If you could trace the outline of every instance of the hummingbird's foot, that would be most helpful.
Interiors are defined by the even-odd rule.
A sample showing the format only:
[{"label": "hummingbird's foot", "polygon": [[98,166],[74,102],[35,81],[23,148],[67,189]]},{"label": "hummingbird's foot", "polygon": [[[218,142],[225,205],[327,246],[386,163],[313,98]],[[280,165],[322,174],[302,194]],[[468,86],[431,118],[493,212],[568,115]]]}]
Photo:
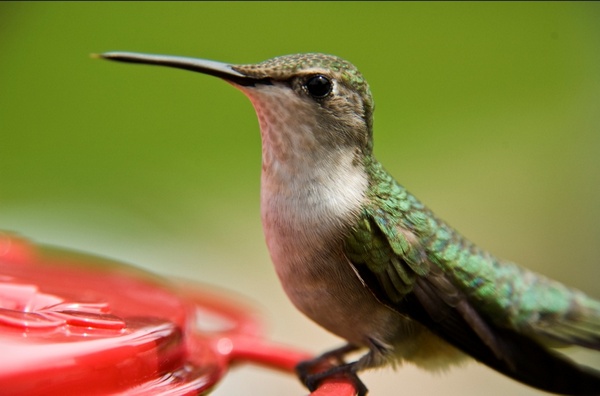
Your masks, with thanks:
[{"label": "hummingbird's foot", "polygon": [[336,366],[340,366],[346,363],[344,359],[344,356],[361,348],[352,344],[347,344],[343,346],[324,353],[316,357],[316,358],[300,362],[296,367],[296,371],[301,381],[306,384],[306,378],[315,373],[322,371],[328,370],[332,365]]},{"label": "hummingbird's foot", "polygon": [[348,354],[361,348],[352,344],[347,344],[339,348],[324,353],[313,359],[301,362],[296,367],[296,371],[301,381],[311,392],[315,391],[323,380],[330,378],[340,377],[349,379],[354,386],[358,396],[362,396],[366,395],[368,390],[358,377],[356,373],[356,363],[345,363],[344,357]]},{"label": "hummingbird's foot", "polygon": [[306,387],[312,392],[316,390],[322,381],[332,378],[344,378],[350,381],[354,387],[357,396],[366,396],[368,392],[368,389],[360,379],[356,373],[354,363],[350,363],[334,367],[318,373],[306,375],[303,380]]}]

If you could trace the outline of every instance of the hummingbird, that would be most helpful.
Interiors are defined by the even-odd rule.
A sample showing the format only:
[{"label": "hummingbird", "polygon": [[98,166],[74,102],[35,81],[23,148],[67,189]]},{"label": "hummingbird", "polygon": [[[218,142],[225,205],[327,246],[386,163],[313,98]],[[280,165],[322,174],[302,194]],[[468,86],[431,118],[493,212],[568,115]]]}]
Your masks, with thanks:
[{"label": "hummingbird", "polygon": [[[300,379],[312,391],[326,378],[343,376],[353,381],[360,396],[368,391],[357,375],[362,370],[388,365],[395,366],[407,362],[430,371],[440,371],[469,357],[507,376],[542,391],[559,394],[600,395],[600,371],[580,365],[554,350],[559,346],[575,345],[600,351],[600,302],[575,289],[490,254],[463,237],[399,184],[373,156],[373,99],[367,81],[353,64],[333,55],[314,53],[280,56],[255,64],[230,64],[196,58],[123,52],[108,52],[95,56],[114,61],[166,66],[217,76],[242,91],[251,101],[258,117],[262,142],[261,217],[267,248],[284,291],[297,309],[325,329],[346,340],[346,344],[296,366]],[[356,361],[346,362],[347,355],[365,351]],[[324,362],[332,363],[321,371]]]}]

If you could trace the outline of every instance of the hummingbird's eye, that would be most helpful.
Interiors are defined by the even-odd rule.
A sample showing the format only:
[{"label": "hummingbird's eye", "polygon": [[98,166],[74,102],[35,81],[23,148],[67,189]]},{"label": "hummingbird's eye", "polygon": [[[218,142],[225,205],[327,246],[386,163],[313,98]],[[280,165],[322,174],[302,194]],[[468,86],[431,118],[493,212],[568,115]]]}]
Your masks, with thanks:
[{"label": "hummingbird's eye", "polygon": [[318,75],[310,77],[306,82],[305,87],[306,89],[311,96],[318,99],[323,98],[330,94],[332,90],[332,83],[329,78],[322,75]]}]

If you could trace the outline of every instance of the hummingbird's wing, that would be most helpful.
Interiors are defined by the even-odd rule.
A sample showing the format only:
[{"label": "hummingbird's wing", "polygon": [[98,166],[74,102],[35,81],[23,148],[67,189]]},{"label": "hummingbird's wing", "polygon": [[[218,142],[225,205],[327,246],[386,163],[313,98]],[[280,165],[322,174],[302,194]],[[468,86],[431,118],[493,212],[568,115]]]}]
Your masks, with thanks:
[{"label": "hummingbird's wing", "polygon": [[[579,366],[567,359],[549,350],[536,339],[536,329],[527,328],[530,334],[515,326],[510,304],[506,305],[490,280],[502,279],[500,288],[513,286],[515,276],[523,275],[516,266],[504,267],[497,261],[481,256],[482,252],[433,216],[427,209],[381,169],[370,189],[370,201],[363,209],[345,242],[345,254],[363,283],[379,301],[396,311],[422,324],[435,334],[479,361],[517,380],[547,391],[574,394],[600,394],[600,374]],[[478,277],[472,273],[486,273],[490,274],[487,284],[482,286]],[[468,267],[475,264],[477,269],[465,275],[460,272],[470,271]],[[471,255],[477,259],[474,264],[468,260]]]},{"label": "hummingbird's wing", "polygon": [[567,394],[600,394],[600,374],[577,364],[549,350],[534,340],[512,329],[499,326],[480,312],[466,294],[437,266],[431,262],[423,248],[406,229],[399,231],[392,237],[388,236],[385,224],[376,219],[378,215],[366,211],[347,239],[345,246],[346,256],[364,284],[378,300],[392,309],[420,323],[438,336],[479,361],[502,373],[531,386],[548,391]]},{"label": "hummingbird's wing", "polygon": [[397,232],[392,239],[387,236],[375,219],[376,214],[366,211],[345,242],[345,254],[363,282],[380,301],[391,308],[416,320],[429,327],[435,334],[437,329],[445,335],[441,338],[451,338],[450,342],[466,352],[472,349],[473,341],[478,344],[478,349],[497,358],[502,358],[502,352],[489,326],[470,305],[465,297],[440,270],[429,262],[425,251],[415,240],[408,231]]}]

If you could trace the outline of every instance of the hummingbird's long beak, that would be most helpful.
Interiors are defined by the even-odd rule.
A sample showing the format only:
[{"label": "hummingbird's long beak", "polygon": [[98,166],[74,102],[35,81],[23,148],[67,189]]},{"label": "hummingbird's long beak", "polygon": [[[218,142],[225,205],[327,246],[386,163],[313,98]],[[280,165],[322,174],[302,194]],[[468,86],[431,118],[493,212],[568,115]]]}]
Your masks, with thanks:
[{"label": "hummingbird's long beak", "polygon": [[128,52],[107,52],[100,54],[92,54],[93,57],[122,62],[131,63],[135,63],[164,66],[188,70],[218,77],[242,86],[253,86],[257,83],[270,83],[265,79],[260,79],[245,75],[235,70],[232,65],[216,61],[186,57],[163,55],[147,54]]}]

